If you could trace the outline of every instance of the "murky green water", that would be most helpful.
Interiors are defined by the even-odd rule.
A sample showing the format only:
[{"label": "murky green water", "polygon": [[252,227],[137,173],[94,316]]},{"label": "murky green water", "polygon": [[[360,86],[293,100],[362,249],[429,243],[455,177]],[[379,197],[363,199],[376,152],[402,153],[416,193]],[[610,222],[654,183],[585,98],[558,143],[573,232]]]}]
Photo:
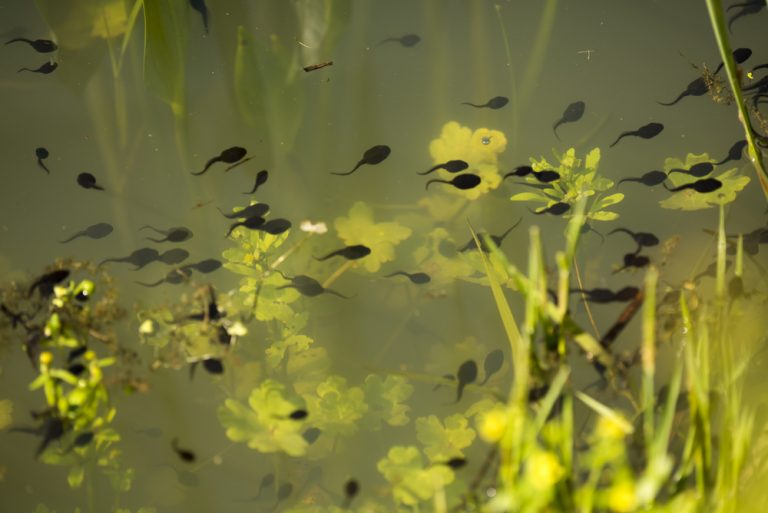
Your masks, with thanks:
[{"label": "murky green water", "polygon": [[[570,147],[580,160],[599,147],[599,175],[612,182],[598,195],[626,194],[603,217],[587,221],[600,235],[584,233],[576,259],[584,289],[642,286],[643,271],[613,272],[634,245],[624,233],[601,238],[618,226],[655,234],[663,243],[642,251],[661,269],[661,284],[673,287],[707,269],[714,255],[717,207],[692,211],[661,208],[659,202],[673,196],[662,187],[615,182],[651,171],[695,163],[688,153],[719,161],[744,134],[734,106],[718,104],[705,94],[665,107],[692,81],[721,62],[703,2],[514,1],[207,1],[209,32],[186,1],[146,2],[149,31],[140,10],[131,37],[125,36],[135,2],[118,0],[0,1],[2,37],[57,40],[59,52],[41,55],[22,41],[0,49],[0,109],[4,121],[0,143],[4,181],[0,191],[0,269],[4,282],[28,282],[59,257],[97,262],[144,248],[188,250],[184,265],[214,258],[225,266],[209,274],[194,272],[186,282],[149,288],[136,283],[160,281],[173,267],[157,261],[136,272],[121,262],[105,265],[127,314],[114,326],[120,344],[139,358],[107,375],[119,441],[101,455],[135,471],[129,488],[119,493],[87,450],[77,454],[87,473],[74,491],[66,482],[70,465],[47,465],[33,457],[39,440],[7,429],[0,436],[0,510],[106,511],[154,507],[161,512],[239,512],[342,505],[344,482],[353,477],[362,485],[351,509],[392,512],[397,500],[381,466],[391,445],[416,446],[433,466],[461,454],[470,462],[446,489],[449,507],[455,506],[481,468],[489,446],[476,436],[476,415],[507,395],[512,376],[508,347],[477,251],[457,252],[471,237],[469,225],[496,235],[523,219],[501,244],[510,263],[527,268],[530,227],[538,224],[554,280],[554,252],[564,247],[565,218],[531,213],[547,204],[509,200],[513,194],[538,192],[521,178],[500,180],[508,170],[545,158],[553,168]],[[283,385],[288,402],[309,411],[306,421],[259,420],[269,442],[256,451],[241,440],[255,435],[227,416],[226,400],[242,404],[270,379]],[[20,333],[2,319],[2,399],[13,401],[13,426],[32,425],[27,412],[44,407],[43,393],[26,389],[36,374],[20,347]],[[726,207],[727,233],[746,233],[765,226],[765,200],[747,156],[716,168],[712,177],[735,168],[724,188],[737,196]],[[228,349],[211,338],[217,327],[188,321],[174,332],[173,320],[202,310],[208,283],[215,288],[229,328],[239,321],[249,332]],[[268,219],[288,218],[293,228],[277,238],[239,228],[227,239],[230,222],[217,212],[247,206],[250,199],[270,204]],[[505,351],[505,364],[485,385],[468,387],[456,403],[456,386],[433,387],[468,359],[476,360],[484,380],[483,359],[496,348]],[[767,60],[764,11],[734,21],[731,44],[754,51],[744,71]],[[482,184],[464,193],[437,182],[424,189],[427,178],[452,179],[449,173],[416,174],[449,159],[465,159]],[[622,312],[624,304],[592,305],[590,311],[573,295],[573,319],[599,339]],[[765,248],[743,263],[755,306],[765,297]],[[303,297],[270,269],[290,276],[307,275],[344,296]],[[249,160],[228,172],[220,162],[200,177],[191,175],[227,147],[246,147]],[[189,228],[195,236],[179,244],[148,242],[142,226]],[[314,259],[351,243],[371,246],[371,255],[356,261]],[[599,377],[575,347],[571,356],[574,384],[581,388]],[[374,145],[389,145],[392,153],[378,165],[363,165],[348,177],[330,174],[349,171]],[[627,138],[609,148],[619,134],[654,121],[665,125],[654,139]],[[104,238],[59,242],[96,223],[109,223],[115,230]],[[282,431],[298,436],[318,426],[323,434],[288,455]],[[214,354],[225,364],[222,375],[207,374],[200,364],[190,380],[189,362]],[[587,106],[580,120],[551,129],[568,104],[580,100]],[[641,330],[636,320],[616,343],[616,352],[637,348]],[[429,273],[432,281],[421,286],[387,274],[402,270]],[[461,102],[483,103],[498,95],[510,100],[499,110],[473,108]],[[172,438],[196,453],[195,463],[184,463],[171,448]],[[83,172],[92,173],[105,191],[85,190],[75,180]],[[49,75],[16,70],[43,64],[50,56],[60,66]],[[115,381],[129,371],[142,392],[127,394]],[[140,322],[171,314],[149,335],[139,335]],[[49,174],[36,164],[36,147],[47,148]],[[414,47],[380,40],[417,33]],[[326,223],[327,234],[302,231],[301,222]],[[254,195],[246,194],[263,168],[270,176]],[[512,308],[522,316],[523,298],[509,290]],[[241,252],[245,240],[273,246]],[[251,501],[268,473],[277,479]],[[334,64],[308,73],[301,67],[328,61]],[[259,287],[259,311],[253,320],[254,283]],[[679,243],[665,256],[663,242],[676,237]],[[289,483],[292,492],[278,502],[278,488]],[[577,423],[589,422],[587,410],[577,407]],[[697,286],[711,291],[712,278],[702,278]],[[628,406],[606,392],[607,404]],[[432,508],[431,493],[420,507]]]}]

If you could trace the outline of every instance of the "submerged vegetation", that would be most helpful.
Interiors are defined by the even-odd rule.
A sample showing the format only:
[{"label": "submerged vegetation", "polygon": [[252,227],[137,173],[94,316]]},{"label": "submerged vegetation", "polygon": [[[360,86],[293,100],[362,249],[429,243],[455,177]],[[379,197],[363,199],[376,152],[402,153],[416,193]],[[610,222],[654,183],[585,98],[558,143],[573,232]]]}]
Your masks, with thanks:
[{"label": "submerged vegetation", "polygon": [[[189,151],[190,85],[185,78],[191,30],[218,35],[222,4],[202,0],[79,2],[77,21],[51,0],[37,1],[58,41],[38,44],[48,53],[58,49],[64,78],[73,88],[98,72],[73,55],[107,46],[113,90],[96,82],[88,89],[107,169],[104,189],[89,175],[87,197],[124,192],[116,155],[131,155],[125,82],[142,27],[145,86],[170,107],[183,179],[210,181],[252,160],[275,162],[278,174],[259,170],[248,198],[206,225],[219,239],[201,246],[216,254],[182,265],[187,249],[138,249],[98,265],[60,258],[33,279],[14,277],[0,287],[0,349],[5,362],[17,362],[23,350],[33,367],[20,372],[32,396],[6,389],[0,399],[2,437],[37,437],[28,462],[0,461],[0,482],[23,465],[60,467],[76,507],[49,503],[43,494],[36,511],[151,513],[178,509],[181,499],[163,505],[141,491],[158,476],[145,462],[172,469],[174,480],[161,495],[190,494],[215,474],[225,476],[227,491],[211,494],[212,485],[199,495],[216,495],[211,510],[272,510],[289,512],[759,512],[768,478],[765,378],[767,288],[759,247],[768,242],[768,228],[730,229],[728,210],[742,198],[751,179],[733,164],[714,168],[740,156],[745,145],[765,191],[761,136],[750,123],[760,117],[739,91],[738,69],[728,46],[719,1],[707,1],[731,86],[748,136],[719,164],[708,153],[671,157],[657,164],[662,169],[629,179],[608,168],[608,146],[575,144],[551,157],[531,156],[509,172],[505,153],[519,135],[452,120],[417,140],[432,163],[411,170],[409,162],[383,144],[343,147],[347,168],[320,172],[336,187],[407,163],[416,183],[411,201],[334,197],[329,221],[300,219],[268,195],[292,166],[293,149],[308,98],[298,78],[326,72],[325,60],[347,22],[352,2],[287,1],[271,19],[264,4],[254,8],[274,23],[288,23],[299,36],[295,43],[239,24],[236,33],[220,36],[235,104],[245,126],[265,128],[264,149],[250,154],[242,145],[200,155]],[[694,211],[718,208],[708,217],[709,246],[617,225],[620,208],[649,191],[621,181],[636,181],[665,196],[649,204],[693,217]],[[474,116],[509,107],[516,111],[532,96],[557,4],[546,2],[532,59],[517,96],[511,67],[512,98],[488,95]],[[172,291],[168,296],[140,294],[130,310],[118,296],[119,273],[112,265],[169,266],[159,280],[133,282]],[[612,273],[626,279],[622,288],[606,289],[610,274],[590,267],[594,252],[584,239],[595,231],[601,245],[631,238],[633,248]],[[156,428],[148,403],[153,394],[170,396],[162,405],[182,417],[181,396],[193,396],[195,418]],[[142,228],[160,233],[149,242],[168,245],[204,239],[168,220]],[[574,129],[585,113],[585,101],[572,102],[552,128],[558,139]],[[418,49],[422,38],[415,34],[384,37],[382,51]],[[113,233],[109,223],[94,224],[64,240],[102,239]],[[160,436],[164,449],[140,456],[126,450]],[[665,127],[656,121],[625,134],[651,140]],[[493,232],[476,229],[486,209],[501,212]],[[36,161],[50,176],[60,172],[47,151],[35,151]],[[718,79],[707,71],[701,81],[712,95]],[[495,7],[510,61],[511,51],[499,6]],[[115,205],[116,225],[127,230],[127,216]],[[558,226],[557,237],[544,240],[545,227]],[[138,403],[143,416],[124,419]],[[446,308],[446,298],[461,303],[459,311]],[[670,268],[684,263],[685,280]]]}]

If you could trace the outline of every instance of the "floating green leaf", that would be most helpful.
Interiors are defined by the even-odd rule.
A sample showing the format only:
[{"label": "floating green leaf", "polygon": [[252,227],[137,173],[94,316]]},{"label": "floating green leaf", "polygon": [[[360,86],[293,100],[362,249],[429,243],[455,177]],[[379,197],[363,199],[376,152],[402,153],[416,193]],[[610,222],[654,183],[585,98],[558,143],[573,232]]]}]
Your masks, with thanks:
[{"label": "floating green leaf", "polygon": [[398,503],[413,506],[424,500],[430,499],[436,491],[451,483],[454,478],[454,474],[447,465],[435,465],[424,468],[422,456],[417,448],[412,446],[394,446],[387,452],[387,457],[380,460],[377,464],[378,471],[393,485],[392,492],[394,500]]},{"label": "floating green leaf", "polygon": [[446,418],[443,424],[435,415],[416,419],[416,425],[417,437],[420,442],[425,445],[424,451],[432,463],[444,462],[452,458],[464,456],[461,450],[471,445],[475,438],[476,434],[474,430],[468,426],[468,420],[464,415],[455,414]]},{"label": "floating green leaf", "polygon": [[351,435],[357,430],[357,422],[368,410],[363,389],[359,387],[348,387],[346,378],[333,374],[317,386],[314,394],[308,394],[304,396],[311,419],[313,425],[330,434]]},{"label": "floating green leaf", "polygon": [[289,418],[289,414],[302,406],[299,401],[290,401],[285,398],[285,387],[276,381],[267,379],[251,393],[247,406],[233,399],[227,399],[219,409],[219,420],[226,429],[227,437],[236,442],[246,442],[249,447],[265,453],[278,452],[282,451],[292,456],[302,456],[306,451],[307,443],[301,435],[304,425]]},{"label": "floating green leaf", "polygon": [[366,378],[364,386],[366,401],[369,407],[365,420],[371,429],[378,430],[383,421],[392,426],[402,426],[409,422],[408,414],[410,407],[402,403],[413,394],[414,388],[403,376],[388,375],[383,381],[379,375],[371,374]]},{"label": "floating green leaf", "polygon": [[373,210],[363,202],[356,202],[351,208],[347,217],[339,217],[335,219],[334,226],[339,237],[348,245],[362,244],[371,248],[371,253],[360,261],[368,272],[377,272],[380,268],[382,263],[392,261],[395,255],[394,248],[401,242],[409,237],[412,233],[411,229],[394,222],[375,223],[373,219]]},{"label": "floating green leaf", "polygon": [[300,352],[307,350],[314,341],[310,337],[303,335],[291,335],[274,343],[266,349],[265,353],[267,358],[267,362],[271,367],[276,368],[283,360],[287,351]]},{"label": "floating green leaf", "polygon": [[[738,168],[731,168],[717,175],[710,175],[723,183],[721,189],[708,193],[699,193],[690,189],[682,190],[659,202],[661,207],[668,209],[674,209],[690,211],[705,209],[734,201],[738,192],[745,188],[750,181],[750,177],[741,174]],[[707,153],[699,154],[688,153],[684,162],[676,158],[666,158],[664,165],[664,171],[668,173],[673,169],[687,169],[695,164],[703,162],[714,162]],[[672,183],[672,188],[698,180],[682,173],[673,173],[668,176],[668,180]]]}]

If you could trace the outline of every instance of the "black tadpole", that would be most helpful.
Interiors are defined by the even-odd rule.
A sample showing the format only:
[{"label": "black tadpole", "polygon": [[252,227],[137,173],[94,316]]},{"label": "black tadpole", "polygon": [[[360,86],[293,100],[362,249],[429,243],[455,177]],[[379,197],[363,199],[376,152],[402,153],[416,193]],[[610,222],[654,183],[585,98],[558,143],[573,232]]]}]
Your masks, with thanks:
[{"label": "black tadpole", "polygon": [[56,70],[59,64],[55,62],[46,62],[37,68],[31,69],[33,68],[28,68],[24,67],[19,69],[17,72],[27,71],[28,72],[44,74],[49,74]]},{"label": "black tadpole", "polygon": [[30,45],[36,52],[41,53],[49,53],[53,52],[59,48],[56,43],[50,40],[42,39],[32,40],[25,38],[18,37],[10,40],[5,43],[7,45],[16,42],[24,42]]},{"label": "black tadpole", "polygon": [[407,34],[400,37],[390,37],[383,40],[379,42],[376,46],[380,46],[386,43],[391,42],[398,42],[401,46],[409,48],[414,46],[420,42],[421,38],[416,34]]},{"label": "black tadpole", "polygon": [[656,102],[660,105],[665,106],[673,106],[686,96],[694,96],[692,97],[701,96],[707,94],[708,88],[703,77],[699,77],[688,84],[685,90],[678,95],[676,99],[670,102]]},{"label": "black tadpole", "polygon": [[717,190],[722,187],[722,182],[714,178],[706,178],[699,180],[673,188],[668,188],[665,183],[664,185],[666,189],[671,192],[675,192],[687,189],[691,189],[699,193],[709,193]]},{"label": "black tadpole", "polygon": [[476,104],[468,102],[462,102],[463,105],[471,106],[477,108],[488,108],[494,110],[500,109],[504,107],[509,101],[508,97],[501,96],[497,96],[492,98],[484,104]]},{"label": "black tadpole", "polygon": [[553,126],[553,131],[558,140],[560,140],[559,136],[557,133],[557,128],[564,123],[572,123],[581,119],[585,111],[585,103],[582,101],[576,101],[567,106],[560,119],[555,122]]},{"label": "black tadpole", "polygon": [[623,132],[618,137],[609,147],[613,147],[623,138],[627,136],[633,136],[645,139],[650,139],[656,136],[663,131],[664,125],[660,123],[652,122],[643,126],[636,130]]},{"label": "black tadpole", "polygon": [[731,31],[733,22],[742,17],[759,13],[762,9],[766,7],[764,0],[748,0],[748,1],[731,5],[725,11],[729,11],[734,8],[742,8],[728,20],[728,30]]},{"label": "black tadpole", "polygon": [[570,210],[570,205],[567,203],[561,202],[557,202],[542,210],[538,211],[529,210],[532,214],[536,215],[540,215],[548,213],[552,215],[559,216],[565,213]]},{"label": "black tadpole", "polygon": [[244,219],[254,217],[263,217],[270,209],[269,205],[265,203],[257,203],[230,214],[226,214],[220,209],[217,210],[227,219]]},{"label": "black tadpole", "polygon": [[483,381],[478,384],[483,385],[488,381],[490,377],[496,373],[502,368],[504,360],[504,355],[502,350],[496,349],[487,354],[484,360],[484,365],[485,377]]},{"label": "black tadpole", "polygon": [[639,177],[633,177],[625,178],[619,181],[618,184],[619,185],[624,182],[637,182],[650,187],[658,185],[664,182],[667,178],[667,174],[662,171],[657,170],[653,170],[646,173]]},{"label": "black tadpole", "polygon": [[114,257],[103,260],[97,265],[101,266],[108,262],[121,263],[129,263],[134,265],[134,271],[139,270],[150,263],[159,259],[160,255],[156,249],[152,248],[141,248],[134,251],[129,255],[125,257]]},{"label": "black tadpole", "polygon": [[727,162],[732,161],[739,161],[742,157],[744,148],[748,145],[746,140],[739,140],[732,145],[724,159],[720,161],[715,163],[715,165],[721,165]]},{"label": "black tadpole", "polygon": [[243,221],[239,221],[231,224],[227,233],[224,237],[229,237],[236,228],[240,227],[244,227],[250,230],[256,230],[263,226],[266,221],[264,218],[259,215],[255,215],[248,218]]},{"label": "black tadpole", "polygon": [[35,151],[36,158],[38,166],[42,168],[46,173],[50,174],[50,170],[46,166],[43,161],[49,157],[49,153],[47,149],[43,147],[38,147]]},{"label": "black tadpole", "polygon": [[204,0],[189,0],[190,7],[198,12],[201,16],[205,32],[207,34],[209,33],[208,10]]},{"label": "black tadpole", "polygon": [[431,173],[439,169],[443,169],[450,173],[456,173],[465,170],[469,167],[468,163],[462,160],[451,160],[444,163],[438,164],[434,166],[428,170],[417,174],[422,175],[426,175]]},{"label": "black tadpole", "polygon": [[478,371],[477,364],[472,360],[467,360],[460,365],[457,374],[457,403],[461,400],[464,389],[466,385],[476,382]]},{"label": "black tadpole", "polygon": [[[214,164],[220,162],[230,164],[235,164],[242,160],[248,152],[244,147],[233,146],[224,150],[218,155],[208,160],[201,172],[191,172],[192,175],[198,176],[204,174]],[[231,167],[226,169],[227,171],[232,168]]]},{"label": "black tadpole", "polygon": [[410,273],[403,271],[397,271],[384,276],[386,278],[392,277],[400,275],[407,277],[411,282],[418,285],[428,283],[432,280],[428,274],[421,272],[414,273]]},{"label": "black tadpole", "polygon": [[363,165],[377,165],[384,161],[391,153],[391,147],[384,145],[376,145],[365,151],[362,157],[351,171],[341,173],[337,172],[333,172],[330,174],[341,176],[350,175]]},{"label": "black tadpole", "polygon": [[[494,235],[486,234],[492,241],[496,247],[501,247],[503,241],[509,233],[517,227],[522,221],[522,217],[500,235]],[[462,252],[476,250],[478,246],[473,237],[460,249],[457,251]],[[480,242],[480,249],[485,253],[489,253],[490,249],[487,245],[484,237],[482,237],[483,233],[477,234]]]},{"label": "black tadpole", "polygon": [[435,183],[443,183],[454,187],[461,190],[466,190],[474,188],[481,183],[481,178],[477,175],[469,173],[465,173],[457,176],[450,180],[432,179],[427,182],[425,186],[425,190],[428,190],[430,184]]},{"label": "black tadpole", "polygon": [[275,218],[277,219],[272,219],[264,223],[261,227],[257,228],[259,230],[272,235],[278,235],[283,233],[289,230],[292,225],[290,221],[286,219],[280,218]]},{"label": "black tadpole", "polygon": [[156,228],[150,225],[144,225],[139,229],[150,229],[166,237],[162,239],[157,239],[149,237],[146,237],[146,239],[156,243],[169,242],[177,243],[186,241],[193,237],[192,231],[187,228],[182,226],[176,227],[172,227],[166,230]]},{"label": "black tadpole", "polygon": [[250,191],[243,193],[248,195],[253,194],[257,191],[260,186],[267,182],[269,175],[268,170],[262,170],[257,173],[254,185]]},{"label": "black tadpole", "polygon": [[349,299],[351,298],[333,290],[324,288],[317,280],[305,275],[297,275],[293,277],[287,277],[283,275],[283,277],[291,282],[290,284],[278,287],[276,289],[292,288],[296,289],[301,294],[307,297],[315,297],[324,293],[328,293],[345,299]]},{"label": "black tadpole", "polygon": [[97,184],[95,176],[93,174],[85,172],[78,175],[76,179],[77,183],[83,188],[87,189],[91,189],[103,191],[106,189]]},{"label": "black tadpole", "polygon": [[714,165],[709,162],[701,162],[691,166],[691,167],[687,169],[676,168],[669,170],[669,175],[676,172],[699,178],[703,177],[710,173],[714,170]]},{"label": "black tadpole", "polygon": [[336,256],[341,256],[348,260],[355,260],[363,258],[371,253],[371,249],[364,245],[359,244],[350,246],[349,246],[333,251],[321,257],[313,257],[319,261],[324,261]]},{"label": "black tadpole", "polygon": [[638,252],[644,247],[652,247],[658,245],[660,241],[655,235],[649,232],[634,232],[626,228],[615,228],[607,234],[609,236],[615,233],[625,233],[631,237],[638,246]]},{"label": "black tadpole", "polygon": [[87,227],[87,228],[76,233],[67,239],[60,241],[60,243],[67,243],[79,237],[85,237],[93,239],[101,239],[111,234],[113,230],[113,226],[107,223],[98,223]]}]

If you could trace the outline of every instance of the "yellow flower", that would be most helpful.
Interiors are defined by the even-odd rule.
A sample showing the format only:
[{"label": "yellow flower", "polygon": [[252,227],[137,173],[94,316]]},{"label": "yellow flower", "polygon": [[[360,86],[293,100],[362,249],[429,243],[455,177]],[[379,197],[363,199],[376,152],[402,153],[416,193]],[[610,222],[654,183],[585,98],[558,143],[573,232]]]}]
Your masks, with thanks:
[{"label": "yellow flower", "polygon": [[616,419],[600,416],[595,427],[595,434],[599,440],[622,440],[626,434],[629,434],[626,429],[625,425],[622,424],[623,417]]},{"label": "yellow flower", "polygon": [[[501,178],[498,168],[498,155],[505,150],[507,142],[505,135],[499,131],[486,128],[479,128],[473,132],[470,128],[461,126],[456,121],[450,121],[443,126],[440,137],[431,142],[429,148],[434,164],[443,163],[452,160],[464,160],[469,166],[466,172],[472,172],[480,176],[482,180],[479,186],[472,189],[464,191],[445,186],[446,192],[472,200],[499,186],[501,182]],[[450,179],[454,176],[444,170],[437,170],[440,179]]]},{"label": "yellow flower", "polygon": [[40,354],[39,358],[41,365],[42,365],[46,366],[51,364],[53,360],[53,355],[50,351],[45,351]]},{"label": "yellow flower", "polygon": [[626,513],[634,510],[636,505],[636,499],[635,488],[632,482],[628,480],[623,480],[616,483],[607,491],[607,497],[608,507],[613,511],[620,513]]},{"label": "yellow flower", "polygon": [[533,487],[542,490],[547,490],[560,480],[564,473],[563,469],[555,455],[548,451],[537,450],[528,458],[527,465],[527,476],[530,483]]},{"label": "yellow flower", "polygon": [[485,441],[493,443],[499,441],[502,437],[507,427],[507,414],[503,409],[497,408],[484,413],[480,419],[478,430],[480,437]]},{"label": "yellow flower", "polygon": [[411,229],[394,222],[374,223],[371,208],[363,202],[356,202],[349,211],[348,217],[339,217],[335,219],[334,226],[339,237],[348,245],[363,244],[371,249],[371,253],[360,261],[368,272],[377,272],[380,268],[382,263],[394,260],[394,248],[402,241],[408,238],[412,233]]}]

